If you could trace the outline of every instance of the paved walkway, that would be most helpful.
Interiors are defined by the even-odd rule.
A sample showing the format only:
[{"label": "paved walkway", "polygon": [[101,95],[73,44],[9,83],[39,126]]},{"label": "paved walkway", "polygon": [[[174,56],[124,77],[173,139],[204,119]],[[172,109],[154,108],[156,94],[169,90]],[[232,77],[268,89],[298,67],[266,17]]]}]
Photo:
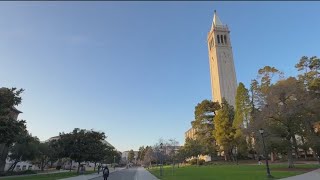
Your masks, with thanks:
[{"label": "paved walkway", "polygon": [[139,167],[137,170],[137,172],[135,178],[137,180],[158,180],[157,178],[148,171],[143,168],[144,167]]},{"label": "paved walkway", "polygon": [[[101,170],[100,174],[95,173],[91,174],[81,175],[68,178],[60,179],[63,180],[88,180],[93,179],[98,177],[102,177],[102,172]],[[112,173],[116,171],[120,171],[121,170],[125,168],[116,168],[114,171],[114,168],[109,168],[109,172]]]},{"label": "paved walkway", "polygon": [[280,180],[320,180],[320,169],[318,169],[307,173],[306,173],[299,175],[286,178]]},{"label": "paved walkway", "polygon": [[[131,167],[133,168],[123,169],[125,170],[115,172],[111,174],[110,175],[108,179],[109,180],[159,180],[149,172],[143,168],[141,167]],[[103,180],[103,178],[101,177],[98,177],[93,179],[91,180]]]}]

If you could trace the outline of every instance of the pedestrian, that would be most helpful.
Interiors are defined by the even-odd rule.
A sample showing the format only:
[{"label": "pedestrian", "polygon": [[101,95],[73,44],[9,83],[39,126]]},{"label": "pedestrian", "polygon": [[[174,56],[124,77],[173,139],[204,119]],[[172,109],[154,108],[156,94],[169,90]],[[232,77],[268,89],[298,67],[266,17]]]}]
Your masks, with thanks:
[{"label": "pedestrian", "polygon": [[106,165],[103,171],[103,176],[104,180],[108,180],[107,179],[109,175],[109,170],[107,166],[108,165]]},{"label": "pedestrian", "polygon": [[98,175],[100,173],[101,165],[98,165]]},{"label": "pedestrian", "polygon": [[258,164],[261,165],[262,164],[261,159],[262,159],[260,155],[258,158]]}]

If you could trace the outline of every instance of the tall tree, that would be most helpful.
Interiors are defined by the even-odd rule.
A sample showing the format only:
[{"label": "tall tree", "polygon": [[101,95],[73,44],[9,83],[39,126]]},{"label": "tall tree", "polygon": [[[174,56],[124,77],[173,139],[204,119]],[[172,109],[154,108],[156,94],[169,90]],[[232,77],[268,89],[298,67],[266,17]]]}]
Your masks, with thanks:
[{"label": "tall tree", "polygon": [[22,89],[12,88],[11,89],[7,88],[0,88],[0,172],[3,172],[6,163],[6,159],[8,155],[8,152],[9,146],[16,142],[18,137],[26,131],[26,127],[25,122],[24,120],[17,120],[16,110],[14,107],[22,103],[21,93],[25,90]]},{"label": "tall tree", "polygon": [[298,71],[302,72],[303,73],[298,75],[300,81],[301,81],[307,86],[308,90],[314,91],[319,93],[320,91],[320,59],[315,56],[308,58],[307,56],[303,56],[300,60],[295,66],[296,67]]},{"label": "tall tree", "polygon": [[250,119],[250,115],[251,109],[250,104],[249,93],[247,89],[245,87],[243,83],[239,83],[239,87],[238,85],[236,96],[235,113],[233,124],[233,125],[236,130],[235,138],[237,138],[243,136],[242,129],[244,128],[248,128]]},{"label": "tall tree", "polygon": [[229,160],[232,154],[232,150],[234,146],[234,140],[235,130],[232,125],[233,124],[234,116],[234,111],[232,106],[228,104],[228,103],[224,97],[221,104],[221,108],[222,109],[218,110],[217,114],[214,119],[215,130],[214,131],[214,135],[218,145],[222,147],[223,153],[224,151],[225,160]]},{"label": "tall tree", "polygon": [[215,139],[213,134],[214,126],[214,122],[213,120],[216,114],[216,111],[220,109],[220,106],[218,102],[213,102],[208,100],[204,100],[196,105],[194,115],[195,113],[195,119],[192,123],[192,127],[196,130],[196,138],[200,143],[203,147],[203,153],[212,157],[216,154],[216,146]]},{"label": "tall tree", "polygon": [[236,145],[240,153],[245,154],[247,153],[248,148],[247,144],[246,139],[251,140],[251,134],[244,130],[248,129],[249,124],[250,120],[250,114],[252,109],[251,106],[249,96],[249,92],[245,87],[243,83],[239,83],[236,94],[235,105],[235,115],[233,123],[233,127],[235,130],[235,134],[234,138],[235,138]]},{"label": "tall tree", "polygon": [[298,134],[302,124],[304,115],[305,114],[303,109],[307,102],[304,100],[306,97],[303,86],[299,81],[292,77],[284,80],[279,81],[274,85],[270,89],[269,94],[266,99],[266,105],[261,110],[261,114],[260,118],[262,118],[266,121],[266,125],[270,127],[270,131],[272,130],[273,136],[277,136],[287,145],[288,167],[290,168],[294,167],[292,153],[293,150],[292,147],[296,147],[295,141],[296,141],[295,135]]},{"label": "tall tree", "polygon": [[[300,73],[298,76],[300,81],[305,86],[307,97],[309,97],[308,103],[304,108],[307,112],[305,115],[304,126],[305,124],[301,138],[304,144],[305,151],[309,145],[312,148],[316,155],[315,155],[320,163],[320,133],[317,127],[320,123],[320,113],[318,109],[320,108],[320,59],[315,56],[308,58],[307,56],[303,56],[300,60],[295,66]],[[306,98],[303,100],[307,100]]]}]

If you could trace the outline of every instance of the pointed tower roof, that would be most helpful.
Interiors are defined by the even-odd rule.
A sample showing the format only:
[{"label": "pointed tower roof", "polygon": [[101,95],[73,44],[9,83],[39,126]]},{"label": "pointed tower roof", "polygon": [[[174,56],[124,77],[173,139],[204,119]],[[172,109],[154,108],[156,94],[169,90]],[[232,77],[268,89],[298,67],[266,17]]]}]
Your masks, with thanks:
[{"label": "pointed tower roof", "polygon": [[213,27],[219,26],[223,26],[223,25],[221,21],[217,14],[216,10],[214,10],[214,15],[212,24],[211,29],[212,31],[213,29]]}]

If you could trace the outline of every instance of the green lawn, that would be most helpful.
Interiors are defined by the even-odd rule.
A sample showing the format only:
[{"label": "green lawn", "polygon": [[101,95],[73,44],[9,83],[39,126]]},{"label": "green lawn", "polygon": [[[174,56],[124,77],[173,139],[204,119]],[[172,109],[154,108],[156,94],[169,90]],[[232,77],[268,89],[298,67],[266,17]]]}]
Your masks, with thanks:
[{"label": "green lawn", "polygon": [[[173,173],[171,165],[164,167],[164,173],[163,177],[158,176],[160,175],[159,167],[152,168],[149,171],[160,179],[165,180],[235,180],[233,179],[240,180],[263,180],[267,179],[266,176],[266,169],[265,165],[212,165],[208,166],[199,166],[201,167],[193,166],[187,166],[178,168],[176,167]],[[311,170],[316,168],[320,168],[319,165],[296,165],[295,171],[287,171],[286,165],[271,165],[270,170],[271,168],[271,175],[276,179],[292,176],[304,173],[309,170]]]},{"label": "green lawn", "polygon": [[[36,175],[38,174],[28,176],[14,177],[0,178],[0,180],[55,180],[59,179],[66,178],[74,176],[76,176],[80,175],[75,172],[61,172],[63,173],[47,174],[42,174]],[[89,174],[94,172],[93,171],[86,171],[85,174]]]}]

